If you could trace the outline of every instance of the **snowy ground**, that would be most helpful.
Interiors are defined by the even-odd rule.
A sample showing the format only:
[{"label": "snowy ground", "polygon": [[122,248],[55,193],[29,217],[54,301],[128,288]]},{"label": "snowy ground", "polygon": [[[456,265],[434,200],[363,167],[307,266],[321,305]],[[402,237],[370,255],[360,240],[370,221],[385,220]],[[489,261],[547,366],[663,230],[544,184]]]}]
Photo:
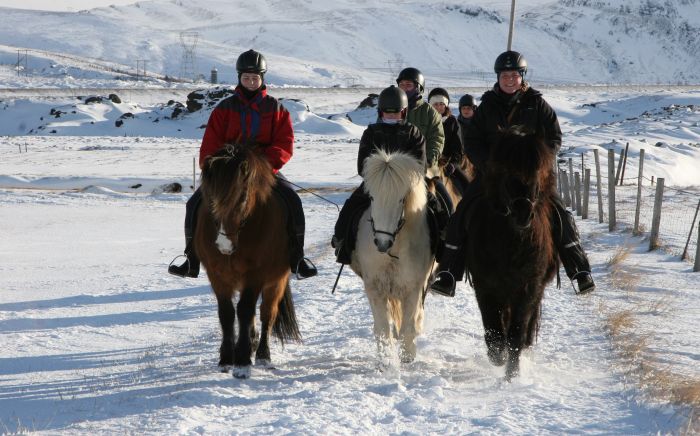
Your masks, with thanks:
[{"label": "snowy ground", "polygon": [[[166,274],[167,263],[183,249],[182,224],[187,194],[160,194],[159,185],[177,181],[188,187],[199,140],[186,137],[50,136],[0,137],[0,335],[4,351],[0,357],[0,432],[34,431],[45,434],[170,433],[182,434],[259,433],[331,434],[672,434],[685,424],[690,410],[650,398],[623,366],[606,328],[611,312],[634,310],[639,334],[645,333],[647,351],[664,367],[696,381],[700,375],[698,277],[691,265],[659,251],[646,253],[646,241],[623,231],[611,234],[594,220],[578,220],[599,288],[591,295],[579,297],[568,286],[547,288],[538,343],[524,358],[522,376],[511,384],[502,382],[502,369],[491,367],[486,357],[480,318],[472,290],[462,283],[454,299],[427,297],[425,331],[419,339],[417,361],[382,372],[377,371],[371,315],[359,278],[346,271],[334,296],[330,292],[337,270],[328,241],[338,212],[334,206],[302,191],[307,221],[307,255],[319,266],[317,278],[291,283],[304,344],[272,345],[275,370],[253,369],[252,379],[241,381],[216,371],[220,338],[215,302],[205,276],[189,281]],[[552,91],[546,94],[558,111],[571,151],[612,146],[612,139],[629,138],[632,156],[646,146],[648,174],[667,177],[667,184],[699,187],[700,93],[689,91],[640,95],[585,91],[578,94]],[[355,168],[357,133],[328,134],[328,126],[319,121],[297,135],[295,156],[283,171],[293,181],[341,205],[349,188],[358,184]],[[330,101],[325,93],[304,95],[312,111],[325,115],[350,111],[363,95]],[[627,247],[628,258],[614,268],[607,265],[620,246]],[[619,284],[619,270],[638,278],[633,289]],[[671,103],[684,106],[683,111],[663,111]],[[666,147],[648,147],[661,140]]]}]

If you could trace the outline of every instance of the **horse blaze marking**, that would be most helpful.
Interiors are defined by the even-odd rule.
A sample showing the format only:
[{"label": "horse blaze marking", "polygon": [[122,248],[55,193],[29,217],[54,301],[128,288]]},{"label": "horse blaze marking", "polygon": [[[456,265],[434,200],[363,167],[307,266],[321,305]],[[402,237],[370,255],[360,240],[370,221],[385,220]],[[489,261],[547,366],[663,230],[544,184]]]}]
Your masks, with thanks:
[{"label": "horse blaze marking", "polygon": [[225,228],[224,230],[223,224],[221,224],[218,235],[216,241],[216,245],[220,252],[225,255],[230,255],[233,251],[233,246],[232,242],[228,238],[225,233]]}]

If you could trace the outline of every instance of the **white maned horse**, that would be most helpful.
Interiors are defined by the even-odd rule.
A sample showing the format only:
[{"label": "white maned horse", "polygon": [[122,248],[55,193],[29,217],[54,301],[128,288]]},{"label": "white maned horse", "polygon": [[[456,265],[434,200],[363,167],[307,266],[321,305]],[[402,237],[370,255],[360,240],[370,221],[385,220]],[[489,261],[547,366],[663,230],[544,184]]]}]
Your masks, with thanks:
[{"label": "white maned horse", "polygon": [[358,231],[356,247],[353,251],[351,269],[362,278],[374,319],[374,331],[380,358],[389,357],[393,354],[396,340],[400,341],[399,358],[406,363],[414,360],[416,353],[415,337],[422,332],[424,314],[423,305],[423,294],[435,260],[431,252],[427,210],[427,193],[423,164],[412,156],[400,152],[389,154],[379,150],[365,160],[363,174],[365,190],[371,197],[371,205],[361,218]]}]

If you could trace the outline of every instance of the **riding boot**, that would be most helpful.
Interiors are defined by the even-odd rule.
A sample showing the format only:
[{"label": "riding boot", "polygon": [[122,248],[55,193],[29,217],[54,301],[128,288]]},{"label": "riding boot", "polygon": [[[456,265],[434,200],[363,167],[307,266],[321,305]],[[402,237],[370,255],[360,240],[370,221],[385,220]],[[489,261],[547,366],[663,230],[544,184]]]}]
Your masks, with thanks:
[{"label": "riding boot", "polygon": [[457,254],[459,251],[459,247],[446,244],[443,249],[440,263],[438,265],[436,279],[430,285],[430,290],[438,294],[454,298],[456,286],[456,279],[461,280],[464,273],[464,268],[462,267],[459,273],[455,271],[459,269],[457,259]]},{"label": "riding boot", "polygon": [[578,285],[577,294],[583,294],[590,293],[595,289],[595,285],[591,275],[591,269],[589,261],[581,245],[578,231],[573,216],[565,207],[562,201],[558,197],[553,200],[555,207],[555,212],[552,221],[552,228],[554,240],[558,251],[559,257],[570,280],[576,280]]},{"label": "riding boot", "polygon": [[316,276],[318,272],[314,264],[308,259],[304,257],[305,219],[301,200],[294,189],[289,182],[280,175],[278,175],[277,182],[277,188],[288,207],[289,213],[289,227],[294,236],[290,238],[290,268],[292,273],[296,275],[297,279],[303,279]]},{"label": "riding boot", "polygon": [[184,252],[186,259],[184,263],[178,266],[171,263],[168,268],[169,273],[177,276],[194,278],[198,277],[200,266],[200,261],[194,249],[193,237],[196,224],[196,217],[198,208],[201,202],[201,191],[197,188],[186,204],[186,212],[184,229],[186,242],[186,247]]},{"label": "riding boot", "polygon": [[331,245],[335,250],[336,262],[343,264],[350,264],[352,251],[354,250],[356,236],[354,232],[353,225],[354,218],[368,207],[371,200],[368,195],[364,192],[364,188],[361,184],[360,187],[356,188],[346,201],[341,209],[334,228],[334,234],[331,240]]},{"label": "riding boot", "polygon": [[168,272],[171,274],[181,277],[197,278],[200,270],[200,261],[194,249],[194,245],[191,237],[186,237],[186,247],[184,251],[186,258],[185,262],[180,265],[169,265]]}]

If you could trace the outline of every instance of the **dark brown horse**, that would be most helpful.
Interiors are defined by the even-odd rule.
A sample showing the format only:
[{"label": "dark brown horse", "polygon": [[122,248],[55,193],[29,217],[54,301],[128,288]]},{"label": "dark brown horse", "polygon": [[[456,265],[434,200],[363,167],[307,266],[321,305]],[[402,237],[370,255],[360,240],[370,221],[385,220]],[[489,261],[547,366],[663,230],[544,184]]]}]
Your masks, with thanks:
[{"label": "dark brown horse", "polygon": [[[269,336],[271,332],[283,343],[287,339],[300,341],[300,337],[289,284],[289,247],[284,202],[273,190],[276,180],[270,165],[260,151],[251,146],[229,145],[206,160],[201,175],[202,205],[198,210],[197,225],[194,237],[195,248],[206,270],[218,303],[218,314],[223,334],[219,365],[226,372],[233,364],[233,377],[246,378],[250,377],[251,356],[257,344],[256,365],[270,366]],[[257,301],[262,294],[262,300],[260,308],[261,328],[259,344],[255,333],[255,318]],[[234,327],[236,313],[238,317],[238,339]],[[233,298],[236,293],[240,296],[235,310]]]},{"label": "dark brown horse", "polygon": [[496,366],[506,365],[506,380],[519,374],[519,359],[521,351],[533,344],[539,328],[541,304],[546,284],[553,279],[558,264],[551,234],[550,218],[553,208],[551,201],[555,188],[553,168],[554,151],[540,138],[534,135],[509,131],[492,147],[490,156],[481,175],[484,194],[475,200],[467,231],[466,257],[467,267],[482,316],[489,360]]}]

